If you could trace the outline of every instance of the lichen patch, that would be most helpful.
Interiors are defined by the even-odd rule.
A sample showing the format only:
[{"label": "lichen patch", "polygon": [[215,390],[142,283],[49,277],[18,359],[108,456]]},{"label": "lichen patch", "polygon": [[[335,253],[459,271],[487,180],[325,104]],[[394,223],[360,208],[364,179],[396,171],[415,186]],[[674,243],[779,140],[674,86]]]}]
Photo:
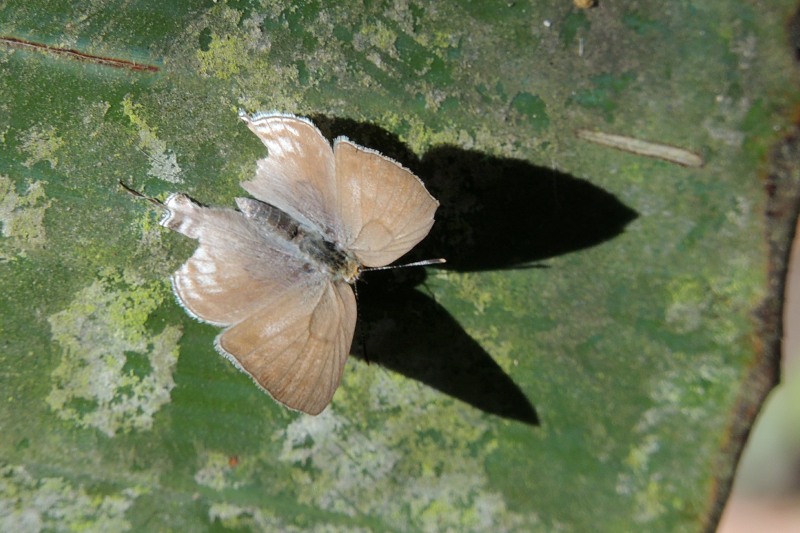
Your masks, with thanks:
[{"label": "lichen patch", "polygon": [[7,176],[0,176],[0,223],[2,227],[2,237],[0,241],[0,261],[26,256],[28,252],[42,247],[46,241],[46,234],[44,224],[44,215],[51,202],[46,195],[44,187],[46,182],[34,181],[27,188],[25,193],[19,194],[15,191],[14,184]]},{"label": "lichen patch", "polygon": [[46,401],[61,419],[71,421],[82,427],[96,428],[110,437],[122,432],[151,429],[156,412],[170,400],[170,392],[174,387],[173,373],[177,362],[181,332],[179,327],[167,325],[159,334],[151,334],[144,325],[152,313],[170,294],[162,282],[141,283],[128,276],[109,272],[78,293],[66,309],[49,316],[52,338],[62,351],[61,361],[51,375],[52,389]]},{"label": "lichen patch", "polygon": [[139,147],[148,158],[150,162],[150,167],[147,175],[172,183],[181,183],[183,180],[181,176],[182,171],[177,162],[176,154],[167,148],[167,143],[157,136],[157,128],[149,126],[145,119],[141,115],[141,106],[132,102],[131,98],[127,97],[122,101],[124,114],[137,129],[139,137]]},{"label": "lichen patch", "polygon": [[[382,400],[372,407],[382,412],[383,421],[375,426],[362,426],[335,411],[336,406],[349,412],[350,398],[343,398],[317,417],[300,417],[276,434],[276,439],[283,442],[280,461],[296,466],[294,483],[298,488],[297,501],[345,516],[378,518],[402,530],[437,531],[504,531],[527,530],[539,520],[534,514],[523,516],[506,507],[503,494],[492,489],[483,463],[493,446],[489,428],[475,411],[459,411],[453,402],[442,408],[440,393],[396,375],[380,373],[370,394],[383,393]],[[397,394],[391,390],[398,387],[406,391]]]},{"label": "lichen patch", "polygon": [[82,487],[73,484],[61,477],[45,477],[37,478],[21,465],[0,465],[0,530],[20,532],[59,531],[127,531],[131,529],[131,523],[126,519],[125,514],[143,490],[136,488],[127,488],[118,493],[106,494],[92,494]]},{"label": "lichen patch", "polygon": [[65,143],[64,139],[56,133],[55,127],[51,126],[45,127],[34,127],[27,131],[23,136],[20,151],[28,156],[22,164],[29,168],[42,161],[47,161],[51,169],[55,168],[58,163],[58,153]]}]

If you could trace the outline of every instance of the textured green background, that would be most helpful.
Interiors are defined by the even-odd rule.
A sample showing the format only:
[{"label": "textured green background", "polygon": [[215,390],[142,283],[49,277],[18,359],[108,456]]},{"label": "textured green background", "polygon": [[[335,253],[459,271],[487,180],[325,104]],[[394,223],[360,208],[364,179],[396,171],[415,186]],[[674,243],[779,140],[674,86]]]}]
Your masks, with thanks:
[{"label": "textured green background", "polygon": [[[787,25],[793,2],[601,2],[598,8],[581,12],[569,2],[409,2],[105,1],[0,2],[0,35],[154,65],[158,73],[138,72],[0,44],[0,459],[0,530],[219,530],[241,528],[289,531],[698,531],[712,523],[736,456],[729,429],[754,415],[738,402],[762,353],[754,312],[769,295],[764,182],[769,148],[783,136],[798,98]],[[171,295],[167,276],[191,254],[194,243],[159,227],[156,209],[119,191],[118,179],[157,197],[179,189],[202,202],[230,207],[264,149],[235,115],[239,108],[310,114],[327,134],[345,134],[414,168],[442,203],[435,229],[414,257],[447,257],[448,268],[372,274],[360,288],[360,331],[353,350],[366,345],[371,363],[352,357],[331,407],[317,418],[293,413],[274,403],[212,349],[216,329],[188,319]],[[584,127],[685,147],[704,156],[706,166],[691,169],[590,144],[574,136]]]}]

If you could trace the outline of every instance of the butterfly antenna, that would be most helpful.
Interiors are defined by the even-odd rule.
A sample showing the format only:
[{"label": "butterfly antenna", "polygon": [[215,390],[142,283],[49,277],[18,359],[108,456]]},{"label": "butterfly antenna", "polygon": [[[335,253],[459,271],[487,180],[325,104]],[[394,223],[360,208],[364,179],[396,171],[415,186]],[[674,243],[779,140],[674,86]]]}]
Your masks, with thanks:
[{"label": "butterfly antenna", "polygon": [[372,267],[362,268],[360,272],[365,272],[409,267],[423,266],[446,263],[446,259],[442,258],[438,258],[436,259],[429,259],[405,264],[397,265],[391,265],[379,267]]},{"label": "butterfly antenna", "polygon": [[166,209],[165,205],[159,200],[153,197],[149,197],[125,184],[125,183],[119,180],[119,185],[124,189],[130,194],[138,198],[144,199],[153,204],[163,209]]},{"label": "butterfly antenna", "polygon": [[[409,267],[422,266],[445,263],[447,261],[443,258],[436,258],[398,265],[391,265],[379,267],[374,267],[362,268],[361,272],[384,270]],[[360,339],[362,346],[364,360],[368,365],[370,361],[367,351],[366,335],[363,327],[360,331]],[[358,303],[358,295],[357,284],[353,284],[353,288]],[[362,320],[362,326],[364,323]]]}]

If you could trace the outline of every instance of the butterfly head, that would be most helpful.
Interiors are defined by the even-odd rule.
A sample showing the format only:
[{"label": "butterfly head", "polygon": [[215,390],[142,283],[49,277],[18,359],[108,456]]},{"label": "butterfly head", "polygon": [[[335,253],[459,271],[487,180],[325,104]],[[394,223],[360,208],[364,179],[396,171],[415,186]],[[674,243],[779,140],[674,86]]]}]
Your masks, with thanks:
[{"label": "butterfly head", "polygon": [[345,254],[345,260],[336,273],[336,277],[340,278],[349,284],[354,284],[360,276],[362,270],[362,266],[358,260],[350,254]]}]

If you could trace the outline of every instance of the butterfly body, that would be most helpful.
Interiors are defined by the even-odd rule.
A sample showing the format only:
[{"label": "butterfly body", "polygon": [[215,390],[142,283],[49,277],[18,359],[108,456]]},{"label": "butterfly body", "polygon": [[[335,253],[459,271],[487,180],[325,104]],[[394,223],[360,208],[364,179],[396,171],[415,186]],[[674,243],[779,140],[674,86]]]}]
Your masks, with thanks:
[{"label": "butterfly body", "polygon": [[320,269],[329,274],[332,280],[337,281],[342,280],[351,284],[355,282],[359,275],[361,266],[355,257],[327,238],[314,229],[306,226],[278,208],[267,203],[248,198],[236,198],[236,203],[240,210],[247,218],[291,243],[297,245],[298,254],[306,258],[307,262],[306,269]]},{"label": "butterfly body", "polygon": [[310,121],[287,114],[239,114],[267,148],[268,156],[258,161],[255,178],[241,184],[254,198],[236,198],[239,210],[204,207],[179,192],[170,196],[163,205],[168,210],[160,224],[200,242],[193,255],[172,276],[173,289],[181,305],[195,318],[226,328],[215,340],[216,348],[283,405],[311,414],[318,414],[330,403],[341,377],[351,345],[356,321],[356,304],[352,286],[363,267],[380,267],[392,263],[424,238],[430,230],[438,203],[415,175],[394,161],[340,137],[331,145]]}]

